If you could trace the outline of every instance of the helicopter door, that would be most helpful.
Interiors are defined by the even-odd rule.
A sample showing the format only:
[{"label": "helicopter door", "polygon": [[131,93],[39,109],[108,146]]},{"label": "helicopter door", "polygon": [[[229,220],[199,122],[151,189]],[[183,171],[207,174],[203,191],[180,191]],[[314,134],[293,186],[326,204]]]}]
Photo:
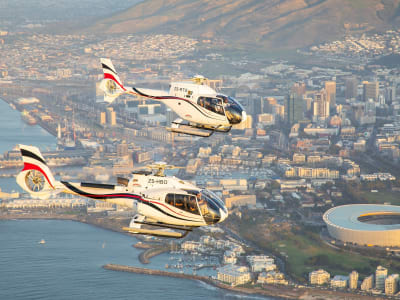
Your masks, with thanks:
[{"label": "helicopter door", "polygon": [[170,193],[166,195],[166,197],[165,202],[170,205],[182,210],[187,211],[187,212],[199,215],[199,210],[197,205],[197,201],[195,196],[186,194],[176,194]]}]

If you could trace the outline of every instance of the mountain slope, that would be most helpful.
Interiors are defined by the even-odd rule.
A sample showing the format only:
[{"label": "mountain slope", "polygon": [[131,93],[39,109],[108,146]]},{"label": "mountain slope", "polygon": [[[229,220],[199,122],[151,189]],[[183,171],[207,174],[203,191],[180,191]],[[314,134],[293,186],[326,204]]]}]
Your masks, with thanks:
[{"label": "mountain slope", "polygon": [[379,31],[400,26],[400,0],[233,0],[148,0],[138,4],[123,12],[101,21],[90,28],[90,31],[112,33],[166,33],[179,34],[207,38],[221,38],[236,44],[251,44],[271,48],[296,48],[323,41],[342,37],[347,32],[364,32],[374,30]]}]

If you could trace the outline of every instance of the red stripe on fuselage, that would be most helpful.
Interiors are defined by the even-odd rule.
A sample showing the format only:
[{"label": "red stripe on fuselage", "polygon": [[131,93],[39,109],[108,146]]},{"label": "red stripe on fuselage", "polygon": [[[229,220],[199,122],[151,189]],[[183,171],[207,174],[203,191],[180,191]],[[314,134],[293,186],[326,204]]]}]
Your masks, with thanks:
[{"label": "red stripe on fuselage", "polygon": [[25,162],[24,163],[24,167],[22,171],[29,170],[36,170],[42,173],[46,179],[47,181],[54,190],[54,187],[50,181],[46,173],[37,165]]}]

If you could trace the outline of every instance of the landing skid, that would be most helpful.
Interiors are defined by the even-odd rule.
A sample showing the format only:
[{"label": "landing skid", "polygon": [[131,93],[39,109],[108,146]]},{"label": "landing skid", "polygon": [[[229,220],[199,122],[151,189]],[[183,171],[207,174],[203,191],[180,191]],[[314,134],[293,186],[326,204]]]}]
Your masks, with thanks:
[{"label": "landing skid", "polygon": [[195,136],[204,137],[208,137],[210,136],[215,132],[210,130],[206,131],[187,125],[180,125],[178,128],[170,127],[165,128],[169,131],[177,133],[185,134]]},{"label": "landing skid", "polygon": [[165,128],[169,131],[173,132],[202,137],[207,137],[211,136],[214,132],[221,132],[226,133],[230,131],[231,130],[231,126],[216,126],[216,127],[197,124],[195,123],[191,123],[185,122],[181,119],[178,119],[173,122],[172,121],[171,127],[169,127]]},{"label": "landing skid", "polygon": [[[150,222],[145,221],[145,216],[137,215],[131,220],[129,227],[122,227],[123,230],[132,234],[150,235],[153,236],[173,238],[183,238],[194,228],[190,227],[182,226],[166,224],[162,223]],[[162,227],[164,229],[148,229],[142,228],[142,225],[145,225],[158,227]],[[172,229],[185,231],[182,233],[171,230]]]},{"label": "landing skid", "polygon": [[184,231],[186,232],[182,233],[171,231],[157,230],[149,229],[135,228],[123,227],[122,229],[127,232],[133,234],[147,235],[154,236],[172,238],[182,238],[186,236],[189,232],[190,231]]}]

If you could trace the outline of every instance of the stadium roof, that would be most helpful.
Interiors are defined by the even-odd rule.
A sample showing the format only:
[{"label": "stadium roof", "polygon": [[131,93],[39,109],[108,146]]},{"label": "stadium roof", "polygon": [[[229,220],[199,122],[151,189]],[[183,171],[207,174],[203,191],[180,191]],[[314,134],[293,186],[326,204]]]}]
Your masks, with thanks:
[{"label": "stadium roof", "polygon": [[400,216],[400,206],[388,205],[362,204],[352,204],[348,205],[344,205],[335,207],[330,209],[324,214],[323,218],[326,223],[330,225],[338,227],[352,230],[379,231],[396,230],[400,229],[400,224],[388,225],[384,225],[367,223],[359,221],[358,219],[360,216],[377,215],[389,215]]}]

